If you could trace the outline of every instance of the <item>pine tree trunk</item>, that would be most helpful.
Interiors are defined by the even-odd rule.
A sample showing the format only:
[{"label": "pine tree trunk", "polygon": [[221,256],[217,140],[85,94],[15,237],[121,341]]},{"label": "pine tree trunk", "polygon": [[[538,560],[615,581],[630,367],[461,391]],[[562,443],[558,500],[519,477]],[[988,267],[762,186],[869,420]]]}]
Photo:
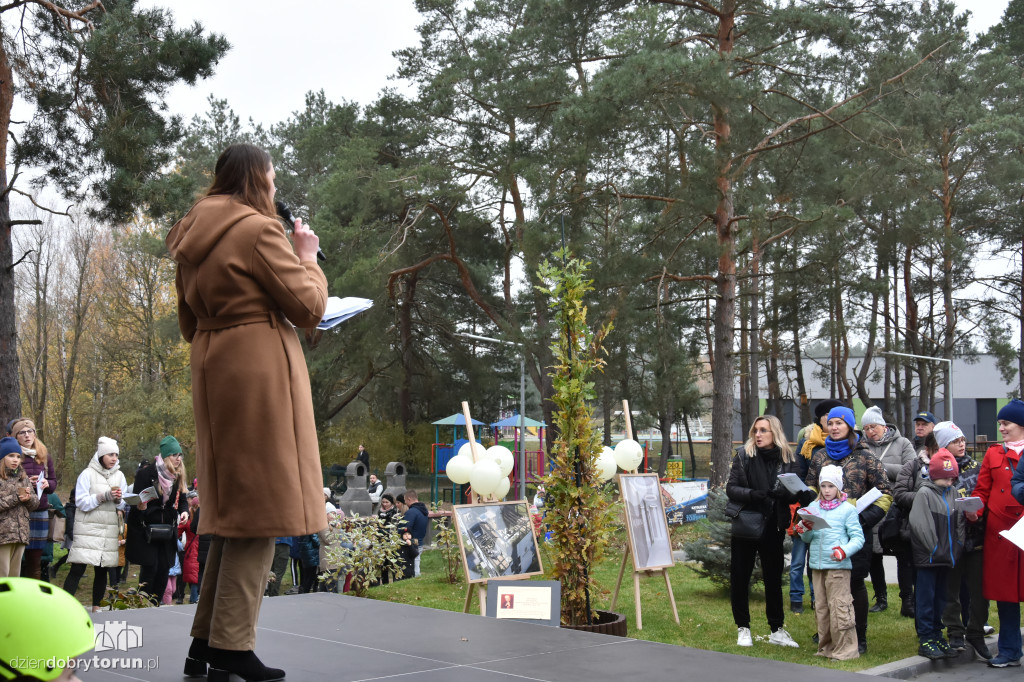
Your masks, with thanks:
[{"label": "pine tree trunk", "polygon": [[[714,316],[714,343],[712,425],[712,447],[710,485],[714,488],[724,486],[727,480],[732,454],[734,410],[734,354],[733,350],[736,294],[736,240],[734,220],[733,190],[729,175],[728,147],[731,129],[728,108],[715,105],[713,109],[713,122],[719,159],[716,182],[719,195],[719,200],[714,216],[718,248],[718,273],[716,279],[717,300]],[[730,60],[733,47],[736,0],[724,0],[719,14],[718,45],[720,55],[726,60]]]},{"label": "pine tree trunk", "polygon": [[[19,360],[17,350],[17,340],[12,230],[10,211],[10,192],[0,190],[0,278],[0,414],[9,419],[22,414],[22,408],[19,378]],[[13,98],[13,76],[5,47],[0,41],[0,188],[7,188],[8,178],[6,170],[7,150]]]}]

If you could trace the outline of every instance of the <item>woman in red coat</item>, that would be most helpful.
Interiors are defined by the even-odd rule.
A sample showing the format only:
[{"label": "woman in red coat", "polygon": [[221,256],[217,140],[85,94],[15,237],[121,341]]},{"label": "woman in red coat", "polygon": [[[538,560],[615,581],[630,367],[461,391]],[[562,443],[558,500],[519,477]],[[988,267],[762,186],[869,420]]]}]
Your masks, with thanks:
[{"label": "woman in red coat", "polygon": [[974,494],[984,501],[986,523],[984,543],[983,591],[985,598],[996,601],[999,618],[998,655],[987,662],[990,667],[1020,666],[1022,651],[1020,602],[1024,600],[1024,555],[1018,547],[999,535],[1000,531],[1009,529],[1021,518],[1024,508],[1011,494],[1011,480],[1024,447],[1024,401],[1013,400],[999,411],[997,418],[1003,442],[991,446],[984,456]]}]

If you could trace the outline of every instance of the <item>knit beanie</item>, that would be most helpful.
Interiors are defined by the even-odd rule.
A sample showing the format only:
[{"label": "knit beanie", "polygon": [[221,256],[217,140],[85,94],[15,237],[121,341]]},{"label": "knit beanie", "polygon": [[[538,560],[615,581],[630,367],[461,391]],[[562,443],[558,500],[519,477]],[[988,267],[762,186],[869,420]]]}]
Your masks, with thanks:
[{"label": "knit beanie", "polygon": [[23,454],[22,449],[16,438],[8,436],[0,439],[0,458],[6,457],[9,454],[15,452],[19,454]]},{"label": "knit beanie", "polygon": [[119,454],[119,448],[116,440],[107,437],[99,436],[96,453],[96,457],[99,458],[108,454]]},{"label": "knit beanie", "polygon": [[840,401],[832,399],[828,399],[817,404],[814,409],[815,421],[820,422],[821,417],[827,415],[832,408],[843,406]]},{"label": "knit beanie", "polygon": [[847,423],[851,430],[856,428],[856,420],[853,410],[844,406],[840,406],[834,407],[828,412],[828,420],[835,418],[840,418]]},{"label": "knit beanie", "polygon": [[941,448],[932,457],[929,464],[929,478],[932,480],[947,478],[956,478],[959,474],[959,467],[953,455],[946,448]]},{"label": "knit beanie", "polygon": [[997,419],[1011,422],[1024,427],[1024,402],[1019,399],[1013,399],[998,412]]},{"label": "knit beanie", "polygon": [[951,421],[944,421],[934,425],[933,434],[937,443],[940,448],[946,448],[948,444],[960,438],[964,437],[962,430]]},{"label": "knit beanie", "polygon": [[182,450],[178,441],[174,436],[168,435],[163,438],[160,443],[160,454],[162,458],[170,455],[181,454]]},{"label": "knit beanie", "polygon": [[879,425],[886,426],[886,422],[880,408],[876,406],[872,406],[867,409],[862,416],[861,421],[861,425],[862,429],[870,425]]},{"label": "knit beanie", "polygon": [[843,488],[843,470],[840,466],[832,465],[827,465],[822,467],[819,474],[819,483],[826,482],[826,481],[832,483],[837,489],[842,490]]}]

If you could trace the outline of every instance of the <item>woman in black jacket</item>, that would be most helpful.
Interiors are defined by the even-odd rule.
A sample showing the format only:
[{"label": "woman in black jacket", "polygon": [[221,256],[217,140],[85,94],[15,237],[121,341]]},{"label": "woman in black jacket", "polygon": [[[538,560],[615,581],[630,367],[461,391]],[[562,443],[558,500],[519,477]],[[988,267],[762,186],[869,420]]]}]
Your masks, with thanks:
[{"label": "woman in black jacket", "polygon": [[726,489],[729,500],[742,506],[743,510],[759,512],[763,520],[763,531],[758,539],[749,539],[735,536],[736,521],[731,545],[730,592],[733,616],[738,629],[738,646],[752,646],[750,627],[749,596],[750,581],[756,559],[760,556],[765,588],[766,616],[772,632],[768,640],[771,644],[793,647],[799,646],[784,628],[782,585],[784,558],[783,544],[790,521],[789,505],[797,499],[777,480],[780,473],[799,474],[799,466],[784,434],[781,423],[776,417],[762,415],[755,420],[750,429],[746,443],[735,452]]},{"label": "woman in black jacket", "polygon": [[[159,605],[165,591],[170,568],[174,565],[177,548],[177,526],[188,518],[187,492],[188,488],[182,452],[177,440],[172,436],[167,436],[161,442],[161,454],[152,461],[143,462],[136,475],[132,490],[137,494],[152,486],[158,495],[157,499],[132,507],[128,516],[126,547],[126,561],[140,565],[139,590],[145,592],[154,605]],[[155,525],[170,526],[169,536],[162,538],[152,537],[150,529]]]}]

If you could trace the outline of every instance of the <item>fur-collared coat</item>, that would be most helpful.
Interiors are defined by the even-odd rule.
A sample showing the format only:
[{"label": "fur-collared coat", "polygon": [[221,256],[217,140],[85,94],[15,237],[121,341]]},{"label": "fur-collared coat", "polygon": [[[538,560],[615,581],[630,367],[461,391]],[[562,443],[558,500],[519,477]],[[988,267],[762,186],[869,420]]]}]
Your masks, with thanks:
[{"label": "fur-collared coat", "polygon": [[204,500],[199,532],[227,537],[266,537],[308,535],[327,526],[322,494],[322,477],[308,371],[295,328],[315,328],[324,313],[327,296],[327,281],[315,261],[299,262],[281,224],[228,196],[210,196],[201,200],[170,230],[166,245],[178,265],[176,280],[179,325],[184,338],[191,343],[191,365],[198,479]]}]

